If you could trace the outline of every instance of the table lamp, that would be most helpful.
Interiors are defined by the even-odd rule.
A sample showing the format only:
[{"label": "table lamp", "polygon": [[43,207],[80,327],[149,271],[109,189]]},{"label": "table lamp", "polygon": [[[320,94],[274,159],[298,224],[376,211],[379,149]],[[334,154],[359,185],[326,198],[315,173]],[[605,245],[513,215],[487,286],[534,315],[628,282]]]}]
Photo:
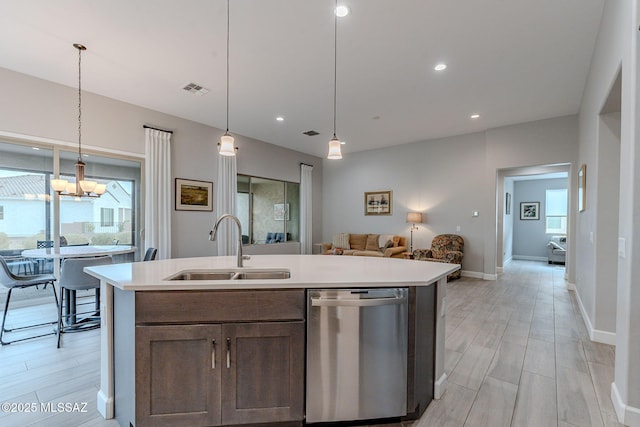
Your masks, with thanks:
[{"label": "table lamp", "polygon": [[420,212],[408,212],[406,217],[406,221],[407,223],[411,223],[412,225],[410,229],[411,233],[410,242],[410,252],[413,252],[413,247],[412,243],[413,231],[418,229],[419,228],[415,225],[423,222],[423,214]]}]

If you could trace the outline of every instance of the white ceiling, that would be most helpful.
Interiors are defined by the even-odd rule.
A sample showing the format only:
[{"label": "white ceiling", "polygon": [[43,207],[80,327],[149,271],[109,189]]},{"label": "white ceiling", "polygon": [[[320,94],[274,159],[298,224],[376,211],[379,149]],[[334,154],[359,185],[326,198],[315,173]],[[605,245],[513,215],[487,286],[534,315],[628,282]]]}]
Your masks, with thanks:
[{"label": "white ceiling", "polygon": [[[479,131],[494,127],[577,113],[579,107],[605,0],[341,0],[352,12],[338,21],[337,102],[337,136],[346,142],[343,153]],[[71,45],[77,41],[89,49],[83,55],[82,82],[84,90],[225,129],[225,74],[226,0],[1,0],[0,5],[0,66],[73,87],[77,87],[77,52]],[[333,0],[232,0],[230,14],[230,133],[241,134],[314,155],[325,156],[333,125]],[[207,95],[196,96],[181,90],[190,81],[211,89]],[[446,62],[449,69],[439,73],[432,69],[439,62]],[[313,129],[321,134],[310,138],[301,133]],[[471,113],[481,114],[480,119],[470,120]],[[278,115],[284,116],[284,122],[275,122]]]}]

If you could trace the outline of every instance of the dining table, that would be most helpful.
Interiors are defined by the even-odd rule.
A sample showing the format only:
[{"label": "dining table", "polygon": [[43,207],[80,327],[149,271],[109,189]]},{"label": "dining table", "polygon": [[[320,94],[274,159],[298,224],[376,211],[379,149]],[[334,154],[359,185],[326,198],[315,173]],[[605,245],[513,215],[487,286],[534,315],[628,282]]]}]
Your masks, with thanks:
[{"label": "dining table", "polygon": [[[114,263],[121,262],[132,262],[137,247],[130,245],[67,245],[58,247],[30,249],[23,250],[21,254],[23,258],[38,260],[60,260],[60,262],[54,262],[54,276],[60,278],[60,265],[62,261],[67,258],[73,258],[94,257],[108,255],[114,257]],[[65,293],[64,298],[69,302],[65,308],[65,315],[67,319],[71,319],[70,324],[76,324],[81,325],[82,322],[77,320],[75,316],[76,310],[76,298],[75,291],[65,289]],[[96,311],[99,311],[100,301],[99,289],[96,290],[95,303]],[[39,262],[33,262],[36,266],[36,273],[38,273]]]}]

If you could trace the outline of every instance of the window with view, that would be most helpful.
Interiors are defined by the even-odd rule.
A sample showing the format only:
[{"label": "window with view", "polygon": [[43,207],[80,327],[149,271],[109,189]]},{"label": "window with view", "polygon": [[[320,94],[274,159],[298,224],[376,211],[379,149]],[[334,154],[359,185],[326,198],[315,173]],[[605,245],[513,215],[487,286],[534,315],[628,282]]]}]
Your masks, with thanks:
[{"label": "window with view", "polygon": [[548,234],[566,234],[567,230],[567,219],[568,189],[547,189],[546,192],[545,215],[545,232]]}]

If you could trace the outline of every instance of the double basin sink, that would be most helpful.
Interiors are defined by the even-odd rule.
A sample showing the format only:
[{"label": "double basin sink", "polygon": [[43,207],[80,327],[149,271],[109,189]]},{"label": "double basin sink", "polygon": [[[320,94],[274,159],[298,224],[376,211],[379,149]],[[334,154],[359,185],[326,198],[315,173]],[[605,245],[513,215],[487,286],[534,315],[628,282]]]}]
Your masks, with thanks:
[{"label": "double basin sink", "polygon": [[290,279],[290,270],[275,269],[251,270],[204,270],[184,271],[166,279],[169,280],[241,280],[254,280],[277,279]]}]

